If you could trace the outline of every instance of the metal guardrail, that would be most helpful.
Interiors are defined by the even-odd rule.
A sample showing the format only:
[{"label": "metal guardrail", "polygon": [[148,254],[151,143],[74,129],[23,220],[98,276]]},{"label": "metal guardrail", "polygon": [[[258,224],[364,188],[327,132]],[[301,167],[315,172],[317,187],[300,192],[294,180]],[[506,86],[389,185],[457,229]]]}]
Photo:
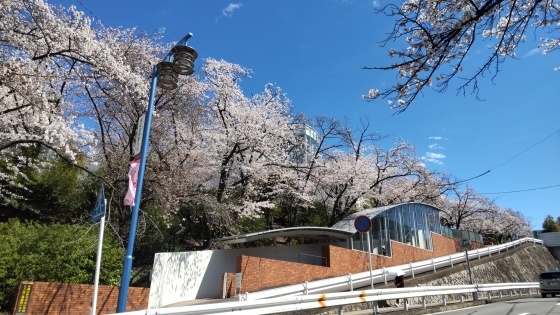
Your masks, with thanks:
[{"label": "metal guardrail", "polygon": [[[542,240],[531,238],[524,238],[507,243],[486,247],[465,252],[461,252],[436,258],[395,266],[373,270],[371,275],[374,284],[385,283],[394,279],[390,271],[401,270],[407,276],[413,277],[417,274],[431,271],[435,272],[439,269],[446,267],[453,266],[454,264],[466,262],[468,253],[468,259],[479,259],[486,256],[490,256],[501,253],[520,245],[528,243],[537,244],[543,244]],[[253,300],[264,299],[286,296],[305,295],[319,293],[347,291],[352,291],[356,288],[361,288],[369,286],[372,282],[369,271],[359,273],[308,282],[271,289],[254,292],[239,296],[240,300],[247,299]]]},{"label": "metal guardrail", "polygon": [[[308,295],[248,301],[240,301],[219,303],[176,307],[153,309],[123,313],[119,314],[134,315],[213,315],[228,313],[234,313],[240,315],[269,314],[273,313],[322,308],[367,302],[373,302],[397,298],[401,299],[418,297],[422,298],[422,306],[426,308],[425,297],[455,294],[461,294],[522,289],[532,289],[539,288],[539,282],[532,282],[528,283],[508,283],[446,286],[434,286],[372,290]],[[445,305],[447,301],[444,297],[441,304]],[[406,310],[409,304],[405,303]]]},{"label": "metal guardrail", "polygon": [[[294,311],[308,309],[400,298],[423,297],[429,296],[506,290],[539,288],[539,283],[513,283],[426,287],[419,287],[392,289],[354,291],[354,288],[367,287],[371,284],[370,272],[366,271],[360,273],[320,280],[244,294],[239,296],[239,301],[177,307],[162,308],[123,313],[129,315],[190,315],[205,314],[209,315],[235,312],[237,314],[265,314]],[[401,270],[406,275],[414,277],[416,274],[433,271],[459,263],[466,262],[467,254],[470,259],[479,259],[483,257],[498,254],[525,243],[543,244],[542,240],[530,238],[525,238],[511,242],[458,253],[431,259],[372,271],[373,282],[378,284],[387,282],[395,278],[390,273],[396,270]]]}]

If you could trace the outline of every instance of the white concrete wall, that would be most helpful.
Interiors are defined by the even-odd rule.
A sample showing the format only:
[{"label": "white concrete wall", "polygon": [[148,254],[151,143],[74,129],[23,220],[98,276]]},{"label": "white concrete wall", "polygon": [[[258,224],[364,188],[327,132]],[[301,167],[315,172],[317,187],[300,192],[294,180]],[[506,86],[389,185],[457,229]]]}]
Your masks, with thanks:
[{"label": "white concrete wall", "polygon": [[545,233],[539,233],[538,237],[544,241],[544,245],[548,247],[560,247],[560,232],[549,232]]},{"label": "white concrete wall", "polygon": [[[169,253],[159,253],[155,256],[149,297],[148,308],[157,308],[195,299],[212,298],[222,298],[222,284],[223,274],[227,272],[235,272],[237,256],[243,255],[274,259],[286,261],[311,263],[319,265],[321,259],[306,255],[321,256],[321,244],[304,244],[302,245],[278,246],[269,247],[215,250]],[[341,245],[346,247],[346,243]]]}]

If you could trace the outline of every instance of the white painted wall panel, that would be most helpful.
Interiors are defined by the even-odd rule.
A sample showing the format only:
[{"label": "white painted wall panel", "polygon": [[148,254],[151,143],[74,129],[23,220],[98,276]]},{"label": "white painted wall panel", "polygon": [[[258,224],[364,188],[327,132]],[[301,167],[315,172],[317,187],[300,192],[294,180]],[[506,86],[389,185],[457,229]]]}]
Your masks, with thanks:
[{"label": "white painted wall panel", "polygon": [[[197,299],[222,297],[222,284],[223,274],[227,272],[235,272],[237,257],[243,254],[251,256],[297,262],[320,264],[321,259],[312,256],[321,256],[321,244],[305,244],[301,245],[279,246],[266,247],[199,251],[155,254],[148,308],[158,308],[181,302]],[[346,243],[340,245],[346,248]]]}]

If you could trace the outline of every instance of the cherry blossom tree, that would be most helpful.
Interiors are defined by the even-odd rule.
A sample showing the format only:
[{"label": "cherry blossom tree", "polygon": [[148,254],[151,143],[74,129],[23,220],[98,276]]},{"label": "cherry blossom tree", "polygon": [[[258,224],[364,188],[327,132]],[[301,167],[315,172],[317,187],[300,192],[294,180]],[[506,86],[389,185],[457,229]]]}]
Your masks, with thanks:
[{"label": "cherry blossom tree", "polygon": [[[149,36],[133,29],[109,28],[99,23],[95,23],[73,7],[67,8],[54,6],[38,1],[3,1],[0,5],[3,15],[0,28],[0,45],[2,62],[0,66],[0,156],[6,163],[19,146],[39,145],[51,151],[71,164],[99,178],[108,188],[113,229],[123,236],[127,233],[129,213],[122,205],[122,197],[126,189],[126,177],[129,159],[132,154],[132,142],[138,126],[138,119],[147,106],[151,68],[168,50],[169,46],[158,44],[161,34]],[[204,88],[192,78],[188,84],[182,81],[179,88],[173,93],[158,92],[156,111],[159,117],[165,118],[177,116],[202,103]],[[154,187],[161,187],[170,177],[157,172],[158,165],[149,163],[146,190],[142,203],[146,204],[159,197]],[[17,163],[11,163],[11,172],[0,174],[0,185],[18,185],[13,179],[22,174]],[[174,131],[155,117],[152,147],[157,147],[160,135],[169,138],[167,134],[163,134],[158,130],[166,127],[169,132]],[[87,158],[86,163],[78,164],[75,158],[78,153]],[[22,197],[5,195],[8,190],[0,188],[0,195],[7,198]],[[163,203],[165,210],[168,203]],[[188,122],[182,118],[181,123]]]},{"label": "cherry blossom tree", "polygon": [[480,195],[472,188],[468,186],[463,190],[458,186],[454,185],[445,198],[442,198],[437,205],[443,212],[440,216],[443,225],[457,229],[470,226],[472,230],[473,227],[480,226],[482,217],[495,213],[497,208],[495,206],[493,201]]},{"label": "cherry blossom tree", "polygon": [[[265,86],[262,93],[254,94],[249,98],[242,93],[240,82],[251,74],[250,70],[237,65],[208,58],[202,68],[201,80],[205,86],[205,104],[198,116],[198,132],[190,142],[193,150],[198,150],[197,158],[176,167],[184,169],[182,178],[175,178],[180,183],[173,190],[175,198],[183,205],[206,204],[205,211],[198,213],[198,218],[208,227],[205,231],[213,231],[219,235],[234,233],[237,219],[242,216],[257,216],[273,207],[272,195],[278,193],[285,181],[277,179],[285,176],[281,167],[289,161],[289,143],[295,143],[290,102],[278,87],[269,84]],[[169,160],[169,154],[160,156]],[[193,132],[191,127],[186,133]]]},{"label": "cherry blossom tree", "polygon": [[[325,116],[318,116],[311,119],[305,116],[296,117],[293,133],[301,135],[295,137],[294,142],[288,144],[291,158],[287,164],[279,167],[282,173],[278,178],[277,194],[274,199],[280,205],[281,217],[281,224],[285,226],[298,226],[305,213],[314,208],[331,208],[325,202],[318,181],[324,160],[330,157],[331,152],[341,149],[345,147],[344,140],[350,133],[341,122],[333,118]],[[313,145],[306,144],[305,136],[307,128],[317,136]],[[321,216],[325,225],[330,221],[329,214],[325,212]]]},{"label": "cherry blossom tree", "polygon": [[[5,163],[11,163],[5,159],[14,153],[16,146],[39,145],[72,162],[80,148],[92,143],[91,134],[80,124],[71,104],[63,95],[74,88],[79,69],[76,65],[81,57],[74,48],[72,43],[83,42],[81,35],[89,30],[89,20],[82,18],[80,14],[72,9],[68,11],[76,23],[72,25],[64,23],[59,24],[51,18],[54,13],[51,8],[41,1],[3,1],[0,5],[3,17],[0,23],[0,101],[0,156]],[[10,190],[1,188],[6,185],[18,185],[14,178],[21,175],[17,161],[10,172],[0,174],[0,196],[17,197],[8,195]],[[70,34],[63,43],[52,39],[64,33]],[[33,20],[35,16],[46,17]]]},{"label": "cherry blossom tree", "polygon": [[444,196],[445,193],[452,189],[453,185],[448,174],[433,172],[424,167],[419,167],[413,175],[395,179],[385,184],[382,189],[384,204],[394,204],[412,202],[416,202],[437,205]]},{"label": "cherry blossom tree", "polygon": [[394,147],[386,150],[372,144],[367,144],[362,137],[365,133],[357,133],[363,135],[357,136],[355,142],[361,145],[351,147],[352,151],[334,150],[329,153],[329,157],[324,159],[317,175],[317,180],[326,201],[331,207],[330,225],[334,224],[349,214],[359,202],[367,200],[372,201],[377,206],[384,203],[383,187],[390,182],[418,174],[422,166],[418,159],[414,157],[414,149],[407,143],[397,140]]},{"label": "cherry blossom tree", "polygon": [[[262,91],[249,97],[244,95],[239,83],[251,76],[251,70],[224,61],[207,58],[192,76],[180,79],[178,88],[172,91],[157,90],[141,205],[139,228],[144,236],[162,235],[153,222],[158,215],[169,224],[176,216],[202,228],[206,247],[211,237],[235,233],[239,217],[260,216],[280,207],[282,225],[295,226],[306,211],[326,208],[326,222],[332,224],[361,207],[412,201],[433,203],[448,211],[447,218],[450,226],[459,227],[473,222],[471,213],[489,213],[492,203],[469,191],[454,190],[456,202],[440,195],[452,186],[447,176],[429,172],[416,156],[412,145],[397,140],[392,148],[384,149],[376,144],[383,137],[370,130],[369,122],[364,119],[356,130],[332,118],[320,117],[309,119],[293,115],[290,101],[279,87],[267,83]],[[20,185],[22,181],[15,181],[24,165],[29,166],[29,159],[18,155],[22,147],[37,146],[105,183],[110,201],[112,231],[119,235],[127,235],[130,211],[121,204],[126,190],[129,161],[134,152],[132,146],[140,117],[147,109],[151,68],[168,52],[170,45],[160,44],[161,34],[148,35],[135,29],[111,28],[94,21],[75,9],[49,5],[41,0],[8,0],[0,2],[0,59],[0,165],[8,171],[0,173],[0,199],[23,197],[10,192],[27,188],[3,189]],[[308,150],[298,133],[304,124],[317,130],[317,142],[302,160],[294,159],[294,151]],[[43,160],[34,165],[38,170],[46,169]],[[412,82],[421,75],[416,72]]]},{"label": "cherry blossom tree", "polygon": [[[364,98],[370,100],[378,98],[388,98],[391,106],[401,112],[407,109],[424,88],[434,86],[437,91],[442,92],[447,89],[451,80],[458,76],[465,79],[459,86],[459,92],[465,93],[469,89],[477,95],[479,90],[478,78],[487,73],[496,76],[502,63],[509,58],[515,58],[515,51],[526,39],[525,34],[532,28],[553,34],[557,31],[560,18],[560,3],[556,0],[523,1],[501,0],[471,0],[467,1],[449,0],[408,0],[398,4],[389,4],[379,11],[395,19],[395,23],[384,44],[403,41],[404,47],[390,49],[389,56],[397,60],[393,64],[385,66],[365,67],[365,69],[394,70],[398,72],[399,82],[384,90],[372,89]],[[480,40],[490,39],[493,47],[475,71],[466,74],[464,67],[470,52]],[[557,38],[544,38],[538,46],[544,54],[557,50],[560,42]]]},{"label": "cherry blossom tree", "polygon": [[506,208],[500,210],[499,215],[498,224],[496,225],[494,230],[499,242],[515,239],[518,237],[532,237],[532,228],[531,221],[522,213],[518,211],[514,210],[510,208]]}]

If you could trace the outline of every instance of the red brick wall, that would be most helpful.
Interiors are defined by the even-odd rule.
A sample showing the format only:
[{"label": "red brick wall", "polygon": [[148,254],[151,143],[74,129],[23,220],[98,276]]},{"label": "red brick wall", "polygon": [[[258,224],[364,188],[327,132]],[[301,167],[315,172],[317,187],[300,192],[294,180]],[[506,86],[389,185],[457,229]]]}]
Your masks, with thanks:
[{"label": "red brick wall", "polygon": [[[242,255],[237,258],[236,272],[243,272],[241,292],[252,292],[270,288],[301,283],[309,281],[345,275],[369,270],[369,263],[367,253],[330,245],[322,246],[323,257],[327,257],[328,266],[318,266]],[[392,251],[392,257],[383,256],[372,254],[372,265],[374,269],[399,265],[439,257],[458,252],[458,242],[452,239],[432,233],[434,250],[430,251],[407,245],[399,242],[391,241]]]},{"label": "red brick wall", "polygon": [[[35,282],[20,282],[18,290],[18,298],[23,284],[33,284],[30,295],[26,314],[31,315],[89,315],[91,311],[91,305],[93,297],[94,285],[57,283]],[[98,289],[97,306],[97,314],[102,314],[115,313],[117,305],[119,291],[119,287],[99,285]],[[149,288],[144,288],[130,287],[128,292],[127,311],[142,310],[148,308]],[[15,315],[16,309],[13,310]]]}]

